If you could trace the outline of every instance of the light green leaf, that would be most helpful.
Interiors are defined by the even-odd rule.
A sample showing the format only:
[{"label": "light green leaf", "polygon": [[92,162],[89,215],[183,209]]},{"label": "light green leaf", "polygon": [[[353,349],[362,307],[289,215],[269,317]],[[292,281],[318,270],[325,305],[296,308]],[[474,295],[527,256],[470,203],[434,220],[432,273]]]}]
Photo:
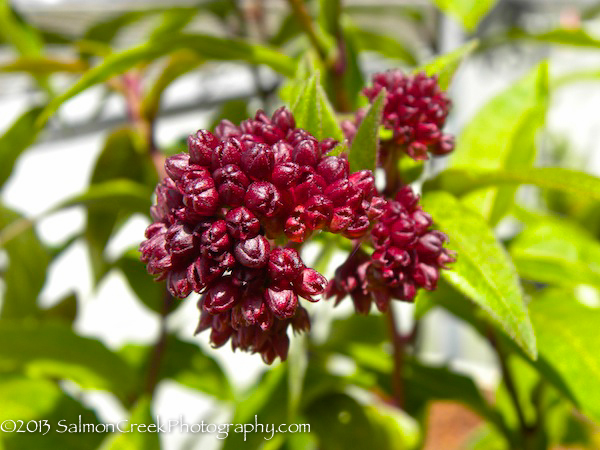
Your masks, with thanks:
[{"label": "light green leaf", "polygon": [[346,32],[353,36],[355,42],[359,50],[364,51],[373,51],[379,53],[387,58],[396,59],[412,66],[417,65],[417,60],[413,49],[401,42],[387,35],[358,27],[349,25],[344,28]]},{"label": "light green leaf", "polygon": [[423,199],[423,208],[431,214],[439,228],[449,236],[450,243],[449,247],[457,252],[457,262],[453,264],[451,270],[442,270],[442,277],[483,309],[495,323],[509,335],[529,356],[535,359],[537,354],[535,337],[523,298],[522,291],[516,271],[509,257],[501,243],[497,241],[492,231],[480,216],[462,204],[449,194],[441,192],[427,194]]},{"label": "light green leaf", "polygon": [[531,316],[538,340],[540,363],[545,362],[560,378],[574,398],[581,410],[595,420],[600,422],[600,355],[598,351],[600,347],[600,334],[597,327],[600,322],[600,309],[587,307],[577,302],[569,291],[550,291],[530,303]]},{"label": "light green leaf", "polygon": [[37,315],[37,297],[45,282],[46,272],[49,262],[49,254],[27,222],[18,214],[0,205],[0,229],[6,230],[8,226],[17,223],[25,223],[25,229],[3,245],[9,257],[8,266],[1,275],[5,286],[2,304],[2,319],[13,319]]},{"label": "light green leaf", "polygon": [[110,210],[114,209],[114,205],[117,204],[136,212],[147,213],[151,205],[151,191],[148,187],[132,181],[124,179],[117,179],[91,185],[88,190],[69,199],[61,203],[52,210],[55,211],[65,208],[78,205],[93,205],[96,207]]},{"label": "light green leaf", "polygon": [[136,250],[130,250],[123,255],[115,264],[122,272],[130,286],[137,296],[147,307],[156,312],[161,313],[163,310],[166,291],[166,287],[164,282],[156,282],[147,272],[144,265],[140,260],[140,253]]},{"label": "light green leaf", "polygon": [[39,106],[27,111],[17,119],[9,129],[0,138],[0,187],[4,184],[9,177],[16,161],[20,154],[33,144],[38,134],[34,125],[42,110]]},{"label": "light green leaf", "polygon": [[341,142],[344,137],[336,118],[335,113],[319,81],[319,75],[317,72],[305,82],[300,94],[292,107],[292,111],[295,117],[297,126],[308,131],[318,139],[333,138]]},{"label": "light green leaf", "polygon": [[481,20],[494,6],[498,0],[434,0],[434,3],[443,11],[461,22],[465,29],[469,31],[474,31]]},{"label": "light green leaf", "polygon": [[[133,408],[127,423],[121,423],[121,427],[127,431],[123,433],[117,433],[110,435],[100,448],[102,450],[160,450],[160,440],[151,408],[152,404],[151,398],[147,396],[142,396],[136,403]],[[139,425],[145,425],[141,432]],[[135,424],[134,431],[129,427]]]},{"label": "light green leaf", "polygon": [[480,170],[474,167],[466,169],[459,168],[445,170],[435,178],[425,183],[424,190],[439,189],[445,190],[457,196],[461,196],[475,190],[497,185],[508,185],[529,184],[544,188],[586,197],[595,200],[600,200],[600,178],[578,171],[555,167],[533,168],[526,170],[496,171],[492,170]]},{"label": "light green leaf", "polygon": [[42,40],[37,31],[17,17],[11,9],[9,0],[0,0],[0,34],[17,49],[20,54],[24,56],[34,56],[38,55],[42,52],[43,44]]},{"label": "light green leaf", "polygon": [[425,72],[428,76],[437,75],[439,87],[443,90],[447,90],[449,87],[453,77],[463,61],[476,49],[479,44],[480,43],[475,39],[468,42],[459,48],[449,53],[442,55],[427,63],[423,66],[416,70],[416,72]]},{"label": "light green leaf", "polygon": [[509,249],[514,262],[521,276],[531,280],[565,286],[573,286],[579,284],[587,284],[600,287],[600,243],[590,234],[576,225],[565,220],[553,219],[548,220],[527,226],[512,242]]},{"label": "light green leaf", "polygon": [[138,64],[148,62],[167,54],[183,49],[187,49],[206,59],[223,60],[239,60],[254,64],[264,64],[287,76],[293,76],[295,69],[295,64],[291,58],[271,48],[249,43],[245,41],[220,38],[208,35],[194,34],[175,34],[166,39],[156,39],[119,53],[111,54],[98,65],[88,71],[74,84],[65,92],[54,98],[47,107],[38,121],[38,126],[42,126],[57,110],[64,102],[90,87],[105,81],[111,77],[122,73],[134,67]]},{"label": "light green leaf", "polygon": [[349,152],[348,158],[351,172],[355,172],[361,170],[375,170],[379,145],[378,138],[378,132],[381,122],[383,110],[387,93],[385,89],[382,89],[373,102],[369,110],[362,121],[352,142]]},{"label": "light green leaf", "polygon": [[127,399],[128,394],[132,391],[135,381],[132,369],[124,360],[96,340],[76,335],[69,326],[61,322],[28,322],[3,320],[0,324],[0,342],[11,344],[0,346],[0,371],[18,371],[33,376],[66,379],[73,381],[85,389],[94,389],[107,390],[114,393],[122,399]]},{"label": "light green leaf", "polygon": [[[66,426],[79,423],[79,415],[83,424],[97,425],[99,421],[93,412],[85,408],[78,402],[63,392],[55,382],[51,380],[28,378],[14,375],[0,376],[0,422],[22,420],[27,424],[30,421],[47,421],[52,429],[46,434],[47,429],[44,425],[35,432],[24,432],[2,433],[0,446],[3,450],[46,449],[80,450],[90,448],[96,448],[102,439],[102,433],[60,433],[64,428],[58,425],[59,421]],[[32,422],[29,429],[33,429]],[[6,426],[12,426],[10,422]]]},{"label": "light green leaf", "polygon": [[[537,132],[544,124],[548,100],[548,68],[546,63],[542,63],[533,71],[487,103],[463,131],[457,140],[457,145],[450,162],[453,167],[475,167],[479,169],[500,169],[511,170],[532,167],[536,154],[535,140]],[[496,224],[507,212],[513,203],[516,190],[513,186],[476,193],[466,199],[471,206],[482,214],[492,224]]]}]

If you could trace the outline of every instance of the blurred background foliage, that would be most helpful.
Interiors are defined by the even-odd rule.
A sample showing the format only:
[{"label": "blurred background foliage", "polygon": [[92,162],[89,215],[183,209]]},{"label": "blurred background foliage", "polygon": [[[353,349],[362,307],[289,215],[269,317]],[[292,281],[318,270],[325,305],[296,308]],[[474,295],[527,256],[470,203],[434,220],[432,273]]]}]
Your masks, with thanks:
[{"label": "blurred background foliage", "polygon": [[[0,1],[0,71],[2,95],[17,92],[28,101],[19,103],[19,115],[8,109],[0,144],[0,273],[2,277],[0,328],[0,421],[49,419],[99,423],[112,416],[89,393],[100,391],[118,414],[136,423],[152,423],[157,413],[157,392],[170,382],[210,400],[201,417],[214,423],[275,423],[310,423],[310,434],[278,434],[268,442],[262,434],[231,434],[223,441],[200,435],[178,440],[159,434],[77,434],[1,433],[0,449],[175,448],[356,449],[446,448],[482,449],[600,448],[600,302],[600,201],[599,159],[547,125],[549,110],[569,87],[584,85],[584,96],[598,91],[600,38],[597,34],[600,5],[594,2],[491,0],[347,0],[216,0],[173,2]],[[151,281],[139,259],[136,246],[107,251],[133,217],[147,224],[152,191],[166,155],[184,151],[187,134],[225,118],[237,123],[259,107],[271,112],[284,102],[293,107],[301,125],[329,136],[339,136],[338,121],[367,102],[359,93],[374,71],[394,67],[436,74],[457,105],[449,130],[457,132],[457,149],[451,157],[426,163],[399,161],[404,178],[422,189],[424,207],[448,236],[460,259],[434,292],[419,294],[415,305],[397,308],[403,322],[402,367],[395,367],[385,321],[380,315],[331,314],[332,304],[316,305],[314,332],[305,339],[294,339],[289,361],[266,370],[262,366],[243,384],[248,357],[235,364],[210,349],[181,324],[197,321],[193,297],[182,302],[166,298],[164,284]],[[143,339],[113,345],[76,325],[89,299],[77,291],[46,301],[42,292],[58,260],[74,246],[84,243],[94,292],[113,272],[121,273],[134,295],[159,325]],[[50,187],[16,168],[35,146],[100,133],[104,139],[85,185],[78,194],[32,208],[26,207]],[[458,370],[450,354],[435,358],[427,348],[431,339],[451,340],[460,331],[485,348],[481,363],[491,371]],[[492,98],[466,110],[466,101],[485,80],[460,77],[461,67],[475,62],[503,74],[518,66]],[[315,268],[329,276],[348,247],[336,238],[321,236],[309,250]],[[52,240],[39,237],[43,222],[74,207],[85,215],[81,226]],[[161,121],[195,111],[206,111],[205,122],[163,138],[158,131]],[[591,64],[554,71],[551,57],[557,53],[587,57]],[[376,150],[373,141],[350,151],[354,167],[368,165]],[[83,170],[75,158],[49,161],[46,171],[76,174]],[[26,179],[22,205],[8,204],[10,184],[16,176]],[[455,327],[436,329],[434,317],[440,310]],[[402,386],[402,406],[394,405],[393,376]],[[175,86],[178,101],[167,101]],[[134,327],[137,317],[123,318]],[[174,398],[172,412],[182,405]],[[598,126],[596,109],[591,120]]]}]

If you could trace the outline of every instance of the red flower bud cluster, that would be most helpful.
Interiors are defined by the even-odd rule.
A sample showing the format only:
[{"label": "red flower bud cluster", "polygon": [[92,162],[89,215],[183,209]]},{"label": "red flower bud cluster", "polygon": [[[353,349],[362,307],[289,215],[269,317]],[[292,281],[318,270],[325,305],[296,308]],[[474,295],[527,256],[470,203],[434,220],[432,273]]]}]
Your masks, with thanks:
[{"label": "red flower bud cluster", "polygon": [[166,281],[172,296],[184,298],[193,291],[203,294],[198,305],[202,312],[198,332],[211,328],[211,343],[219,347],[231,339],[233,347],[260,353],[268,364],[278,356],[285,360],[289,344],[287,329],[290,324],[296,332],[310,328],[307,311],[297,302],[299,297],[315,302],[314,297],[324,292],[327,282],[318,272],[305,266],[296,249],[273,246],[273,239],[287,239],[294,242],[304,242],[315,231],[324,230],[353,238],[363,237],[384,211],[385,201],[376,195],[373,175],[369,170],[349,174],[348,161],[342,157],[326,155],[338,142],[328,139],[320,142],[304,130],[296,128],[293,115],[283,107],[270,118],[262,112],[236,126],[228,121],[222,121],[213,134],[203,129],[188,138],[189,153],[177,154],[167,159],[165,166],[168,177],[156,189],[157,202],[150,211],[155,222],[146,229],[146,240],[140,246],[141,258],[150,273]]},{"label": "red flower bud cluster", "polygon": [[384,214],[373,228],[370,237],[375,250],[370,259],[362,250],[354,252],[343,265],[337,269],[335,279],[330,282],[327,289],[327,297],[335,296],[338,302],[349,293],[358,313],[368,313],[373,299],[380,311],[387,311],[391,298],[407,301],[413,300],[419,288],[430,290],[435,289],[439,278],[439,271],[454,260],[454,255],[442,245],[448,240],[444,233],[431,229],[433,219],[418,206],[419,198],[409,186],[403,186],[394,199],[387,202]]},{"label": "red flower bud cluster", "polygon": [[[393,137],[391,141],[381,143],[384,151],[386,146],[393,145],[401,148],[412,158],[416,160],[428,160],[428,152],[436,156],[448,154],[454,149],[454,141],[453,136],[442,132],[450,107],[450,101],[446,95],[440,88],[436,76],[430,77],[423,73],[408,75],[399,70],[392,70],[387,72],[375,74],[373,78],[373,86],[365,88],[362,92],[372,103],[382,89],[386,88],[386,95],[382,121],[384,126],[393,132]],[[342,126],[348,138],[352,139],[356,131],[357,124],[361,121],[365,111],[358,111],[354,121],[345,121]]]}]

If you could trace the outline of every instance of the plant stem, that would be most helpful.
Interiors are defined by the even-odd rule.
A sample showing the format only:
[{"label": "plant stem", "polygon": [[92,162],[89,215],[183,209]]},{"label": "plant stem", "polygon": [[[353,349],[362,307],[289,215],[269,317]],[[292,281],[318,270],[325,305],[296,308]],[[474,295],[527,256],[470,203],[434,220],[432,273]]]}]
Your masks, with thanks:
[{"label": "plant stem", "polygon": [[151,395],[153,394],[159,379],[160,367],[167,345],[167,335],[168,337],[166,322],[166,318],[169,312],[172,300],[173,299],[165,287],[165,291],[163,303],[160,315],[160,334],[153,348],[149,363],[144,393]]},{"label": "plant stem", "polygon": [[327,61],[327,50],[322,43],[313,26],[312,19],[306,9],[304,2],[301,0],[287,0],[294,13],[300,23],[312,45],[317,52],[320,58],[323,62]]},{"label": "plant stem", "polygon": [[401,335],[391,305],[390,306],[386,314],[388,320],[388,324],[390,337],[393,347],[393,356],[394,366],[392,382],[395,400],[397,408],[403,408],[404,404],[403,373],[404,353],[405,353],[403,337]]}]

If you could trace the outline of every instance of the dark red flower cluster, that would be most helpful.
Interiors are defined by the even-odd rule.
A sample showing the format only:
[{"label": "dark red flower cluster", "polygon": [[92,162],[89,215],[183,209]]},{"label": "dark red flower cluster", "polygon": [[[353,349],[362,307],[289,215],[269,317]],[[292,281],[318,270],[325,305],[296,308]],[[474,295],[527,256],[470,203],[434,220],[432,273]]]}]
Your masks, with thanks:
[{"label": "dark red flower cluster", "polygon": [[335,296],[338,302],[349,293],[358,313],[368,313],[373,299],[379,310],[386,311],[391,298],[407,301],[413,301],[419,287],[430,291],[436,288],[440,270],[454,261],[454,255],[443,246],[447,239],[446,235],[439,231],[431,229],[432,219],[418,204],[419,198],[409,186],[403,186],[394,199],[387,202],[384,214],[373,228],[370,237],[375,250],[370,259],[362,250],[354,252],[343,265],[337,269],[335,279],[330,282],[327,289],[327,297]]},{"label": "dark red flower cluster", "polygon": [[157,202],[150,212],[155,222],[146,229],[146,239],[140,247],[142,261],[146,263],[148,272],[166,281],[172,296],[184,298],[193,291],[203,294],[198,305],[202,312],[198,332],[211,328],[211,341],[216,347],[225,344],[231,337],[232,347],[261,353],[265,362],[270,363],[278,356],[285,360],[289,344],[287,329],[290,324],[297,331],[309,329],[310,324],[306,310],[298,303],[298,296],[311,301],[325,290],[327,282],[318,272],[305,266],[296,250],[285,247],[274,247],[273,240],[285,238],[294,242],[302,242],[318,229],[358,239],[369,231],[374,220],[383,214],[385,201],[376,195],[373,175],[369,170],[349,174],[347,159],[343,157],[325,155],[338,143],[328,139],[320,142],[304,130],[296,128],[293,115],[282,107],[270,118],[261,111],[238,126],[224,120],[213,133],[202,130],[188,138],[189,153],[178,154],[167,159],[165,169],[169,176],[156,189]]},{"label": "dark red flower cluster", "polygon": [[[373,86],[365,88],[362,92],[372,103],[383,88],[387,90],[383,113],[383,125],[394,133],[391,141],[381,143],[384,148],[392,144],[402,149],[412,158],[416,160],[428,160],[428,152],[436,156],[448,154],[454,149],[454,141],[453,136],[442,132],[450,107],[450,101],[444,92],[439,87],[436,76],[429,77],[423,73],[412,75],[406,74],[399,70],[392,70],[387,72],[375,74],[373,78]],[[364,115],[364,111],[358,111],[354,122],[349,121],[343,122],[343,129],[348,137],[352,138],[356,131],[356,127]]]}]

